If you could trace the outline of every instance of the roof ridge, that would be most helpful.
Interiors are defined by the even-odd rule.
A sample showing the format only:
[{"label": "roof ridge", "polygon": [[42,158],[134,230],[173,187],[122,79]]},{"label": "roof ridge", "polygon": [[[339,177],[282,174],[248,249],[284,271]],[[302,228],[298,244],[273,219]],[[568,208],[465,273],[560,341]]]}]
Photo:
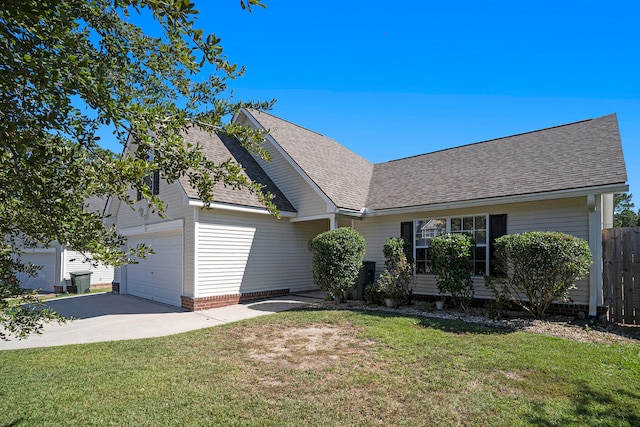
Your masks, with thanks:
[{"label": "roof ridge", "polygon": [[380,165],[409,159],[458,149],[471,146],[492,142],[514,137],[542,132],[554,129],[570,126],[595,120],[610,116],[616,114],[614,113],[600,117],[586,119],[564,124],[552,126],[545,128],[514,134],[497,138],[490,139],[442,149],[431,152],[419,154],[391,160],[384,162],[378,163],[375,165]]}]

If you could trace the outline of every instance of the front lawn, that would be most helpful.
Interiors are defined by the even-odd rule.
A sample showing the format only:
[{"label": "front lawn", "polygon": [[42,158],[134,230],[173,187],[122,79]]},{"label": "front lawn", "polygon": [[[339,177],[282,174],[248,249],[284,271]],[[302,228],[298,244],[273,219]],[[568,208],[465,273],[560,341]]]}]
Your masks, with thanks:
[{"label": "front lawn", "polygon": [[581,425],[640,426],[640,344],[610,344],[588,343],[524,332],[512,332],[453,321],[378,313],[303,309],[164,338],[0,352],[0,425],[367,425],[560,426]]}]

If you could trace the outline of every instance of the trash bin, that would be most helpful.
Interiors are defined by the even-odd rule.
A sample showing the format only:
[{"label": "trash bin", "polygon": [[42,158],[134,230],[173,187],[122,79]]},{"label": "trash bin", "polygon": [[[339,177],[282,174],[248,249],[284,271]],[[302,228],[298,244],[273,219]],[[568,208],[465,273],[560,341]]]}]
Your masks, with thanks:
[{"label": "trash bin", "polygon": [[72,292],[75,290],[75,292],[80,294],[83,293],[88,293],[90,289],[91,271],[77,271],[70,273],[73,290],[69,291]]},{"label": "trash bin", "polygon": [[364,300],[365,294],[365,289],[367,285],[374,283],[375,279],[375,268],[376,262],[370,261],[363,261],[361,270],[354,289],[354,299],[360,300]]}]

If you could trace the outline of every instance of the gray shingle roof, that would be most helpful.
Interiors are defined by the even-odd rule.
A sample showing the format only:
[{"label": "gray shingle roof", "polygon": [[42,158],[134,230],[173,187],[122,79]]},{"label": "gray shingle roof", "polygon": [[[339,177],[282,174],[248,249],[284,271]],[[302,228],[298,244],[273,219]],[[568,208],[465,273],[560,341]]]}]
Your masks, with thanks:
[{"label": "gray shingle roof", "polygon": [[627,179],[616,115],[612,115],[445,150],[375,165],[371,188],[366,205],[377,210],[494,198],[498,197],[539,193],[625,183]]},{"label": "gray shingle roof", "polygon": [[337,207],[341,208],[359,210],[365,206],[373,171],[373,164],[332,139],[289,122],[266,113],[255,110],[247,110],[252,115],[264,129],[268,130],[271,136],[290,157]]},{"label": "gray shingle roof", "polygon": [[[237,139],[221,132],[210,132],[194,125],[184,136],[184,140],[193,144],[200,144],[203,152],[207,158],[217,163],[221,163],[231,159],[242,165],[246,174],[252,182],[257,182],[265,186],[264,191],[268,191],[275,196],[273,202],[280,211],[295,212],[296,210],[286,197],[277,187],[251,155],[240,143]],[[222,184],[217,184],[214,188],[213,200],[217,202],[252,207],[264,207],[256,195],[252,193],[246,188],[238,189],[227,187]],[[189,198],[198,199],[197,190],[190,185],[187,177],[181,177],[179,181]]]}]

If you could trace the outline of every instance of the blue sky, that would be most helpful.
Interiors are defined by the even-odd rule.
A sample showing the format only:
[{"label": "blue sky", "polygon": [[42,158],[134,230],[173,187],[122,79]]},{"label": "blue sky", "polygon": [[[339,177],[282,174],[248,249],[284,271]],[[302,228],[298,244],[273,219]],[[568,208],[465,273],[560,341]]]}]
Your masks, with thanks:
[{"label": "blue sky", "polygon": [[220,37],[228,59],[247,68],[245,76],[229,83],[237,99],[277,99],[273,114],[330,137],[375,163],[605,115],[617,112],[631,193],[635,193],[636,208],[640,208],[640,26],[640,1],[545,1],[390,1],[328,0],[312,2],[288,0],[264,0],[268,9],[254,7],[252,14],[241,10],[237,0],[194,1],[201,12],[199,27]]}]

